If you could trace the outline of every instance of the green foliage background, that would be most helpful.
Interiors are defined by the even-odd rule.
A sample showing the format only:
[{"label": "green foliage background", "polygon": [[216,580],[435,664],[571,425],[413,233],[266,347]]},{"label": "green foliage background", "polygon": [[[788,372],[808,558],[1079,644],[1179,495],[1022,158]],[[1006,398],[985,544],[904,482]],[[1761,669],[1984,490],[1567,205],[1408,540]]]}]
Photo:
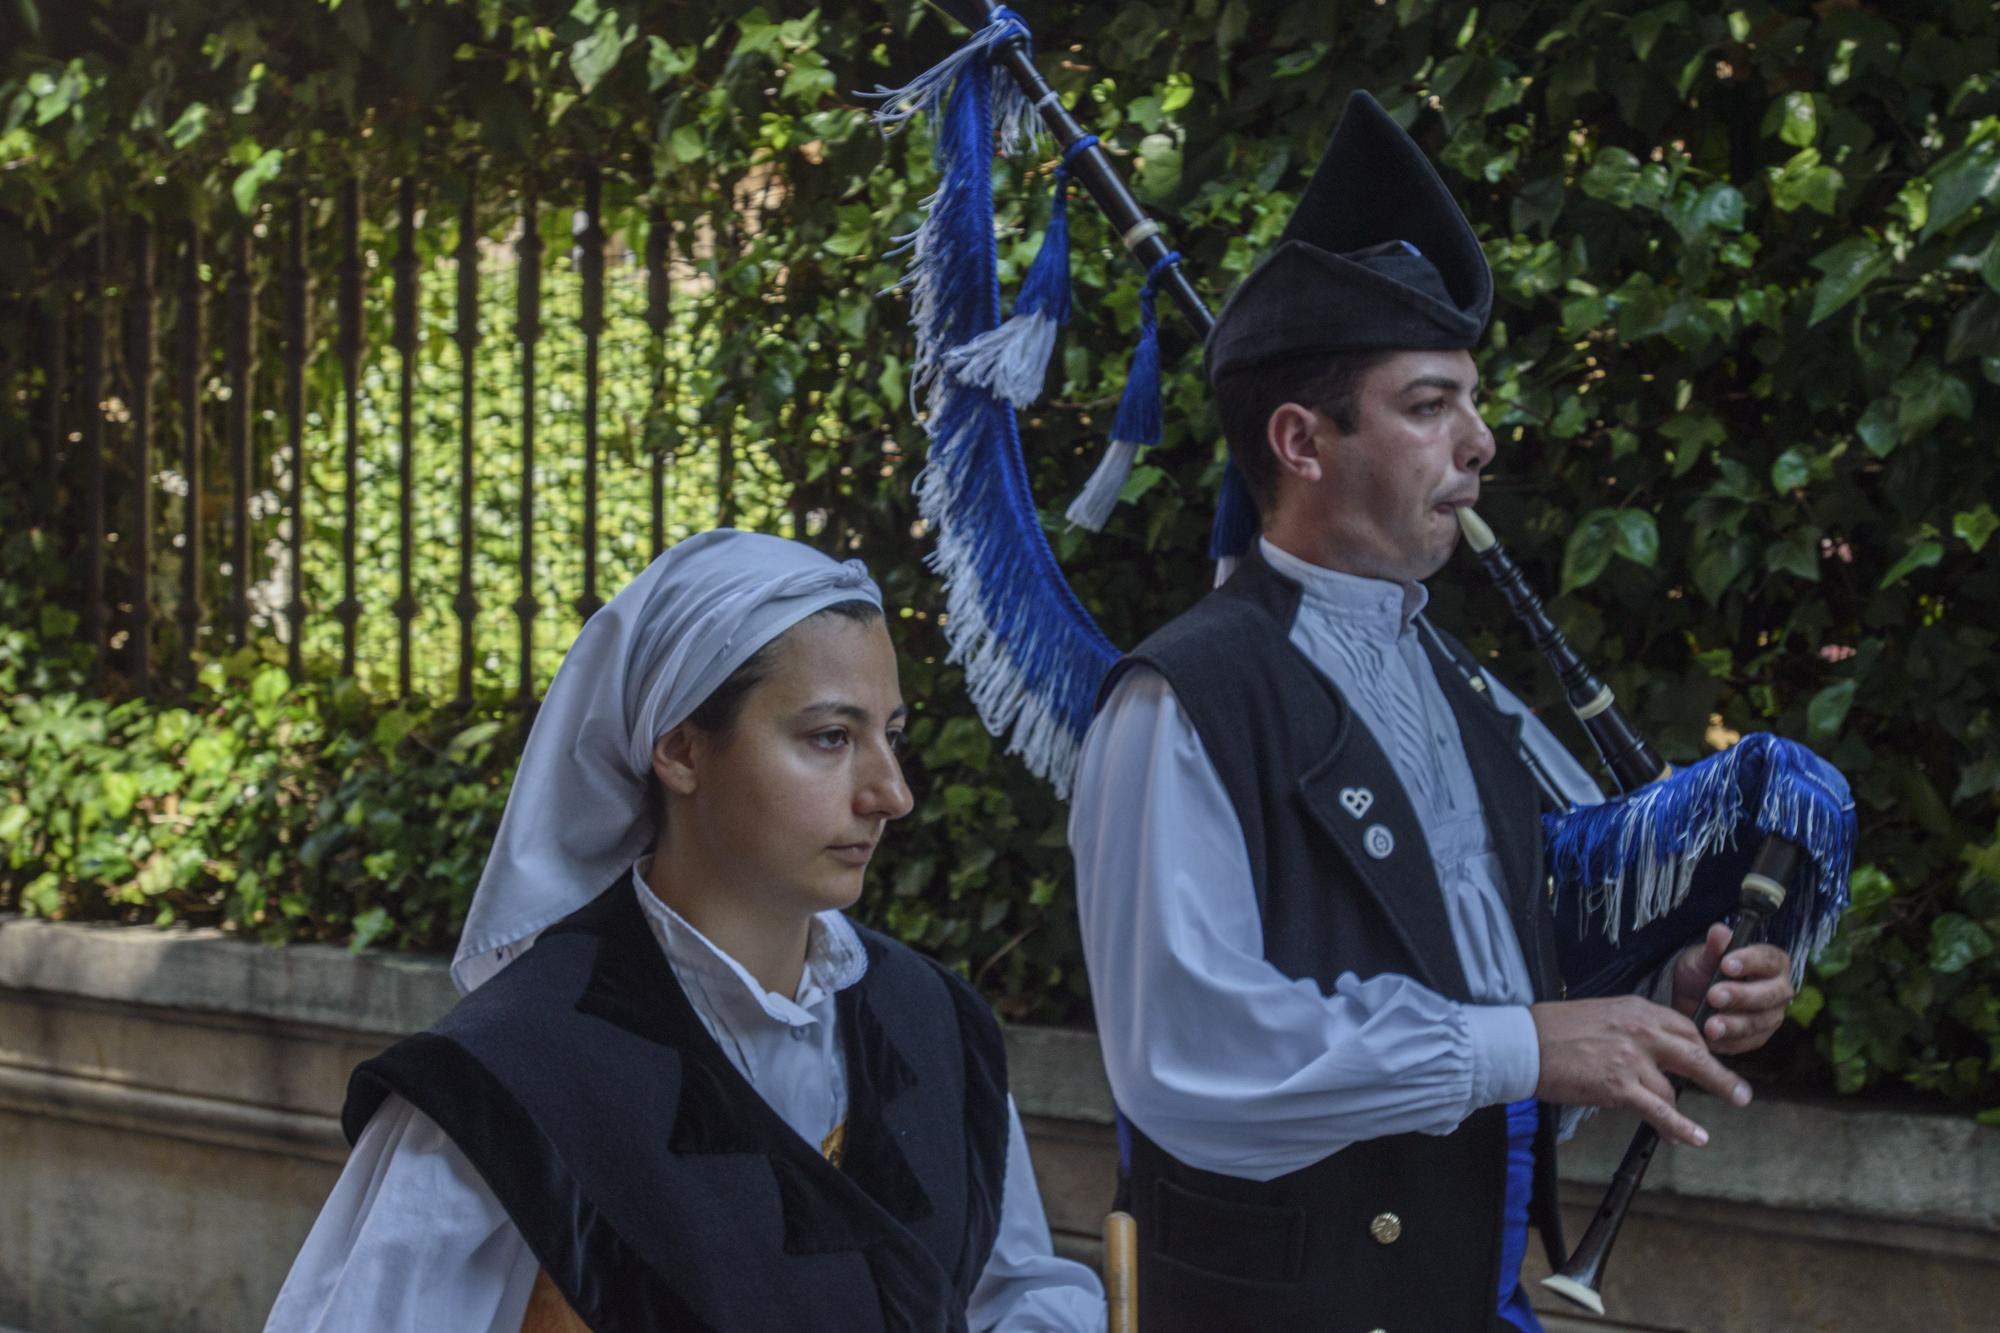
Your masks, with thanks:
[{"label": "green foliage background", "polygon": [[[1851,777],[1862,809],[1854,908],[1766,1067],[1811,1087],[1898,1087],[2000,1111],[2000,737],[1995,737],[1996,459],[1977,426],[2000,406],[2000,17],[1981,0],[1898,3],[1308,3],[1164,2],[1029,7],[1043,68],[1169,228],[1199,284],[1217,301],[1275,236],[1349,89],[1373,89],[1437,157],[1487,243],[1500,294],[1482,365],[1500,451],[1481,506],[1553,597],[1552,610],[1672,759],[1689,760],[1734,731],[1769,730],[1811,741]],[[617,6],[600,0],[324,0],[319,5],[11,2],[24,35],[0,71],[0,267],[29,300],[0,333],[8,449],[31,458],[34,315],[56,290],[51,263],[87,243],[102,210],[229,230],[304,190],[324,239],[332,184],[356,173],[375,202],[413,170],[447,217],[470,165],[496,243],[524,179],[570,207],[584,162],[607,172],[608,230],[636,248],[654,202],[674,226],[679,330],[657,366],[624,333],[607,351],[634,367],[621,468],[673,449],[689,479],[683,526],[734,484],[706,467],[726,438],[758,460],[745,519],[866,554],[896,606],[906,694],[916,703],[918,813],[895,831],[862,913],[966,968],[1013,1018],[1085,1017],[1059,805],[979,730],[943,648],[909,491],[923,443],[903,404],[904,326],[888,252],[930,186],[924,131],[884,143],[865,122],[851,90],[901,81],[950,48],[952,28],[922,5]],[[205,648],[212,685],[173,706],[97,702],[68,689],[48,649],[68,626],[74,495],[19,484],[8,537],[9,723],[0,743],[6,894],[35,911],[198,915],[262,932],[433,946],[448,942],[504,791],[518,724],[488,705],[457,712],[360,686],[282,679],[257,654]],[[1047,403],[1023,423],[1036,490],[1071,581],[1116,641],[1129,643],[1198,596],[1220,445],[1184,330],[1168,328],[1169,428],[1104,535],[1063,533],[1058,514],[1095,459],[1136,326],[1136,283],[1098,217],[1073,209],[1080,302]],[[1476,577],[1435,580],[1436,614],[1542,702],[1549,690]],[[1026,270],[1046,211],[1048,158],[1000,165],[1003,283]],[[508,327],[488,316],[494,483],[491,563],[507,561]],[[575,596],[567,525],[543,600]],[[607,588],[647,552],[607,536]],[[606,534],[640,526],[629,484]],[[447,439],[456,406],[427,398]],[[424,538],[455,549],[448,517]],[[488,608],[516,592],[495,572]],[[332,407],[322,355],[315,403]]]}]

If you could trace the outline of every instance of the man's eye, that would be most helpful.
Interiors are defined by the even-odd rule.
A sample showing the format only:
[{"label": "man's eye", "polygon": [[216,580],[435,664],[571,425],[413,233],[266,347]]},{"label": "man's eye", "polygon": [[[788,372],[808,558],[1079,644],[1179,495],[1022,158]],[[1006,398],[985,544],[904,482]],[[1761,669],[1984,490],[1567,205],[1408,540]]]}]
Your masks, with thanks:
[{"label": "man's eye", "polygon": [[1443,411],[1445,404],[1443,399],[1433,399],[1419,403],[1415,409],[1419,415],[1434,416]]},{"label": "man's eye", "polygon": [[892,752],[899,757],[904,754],[908,747],[909,742],[907,732],[900,730],[888,732],[888,742]]}]

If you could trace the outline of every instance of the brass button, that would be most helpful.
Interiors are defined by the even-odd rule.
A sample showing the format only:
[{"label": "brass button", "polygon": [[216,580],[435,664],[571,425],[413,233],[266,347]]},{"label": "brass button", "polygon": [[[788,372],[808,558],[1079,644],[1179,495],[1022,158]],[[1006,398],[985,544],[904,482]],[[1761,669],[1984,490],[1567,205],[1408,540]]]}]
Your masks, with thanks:
[{"label": "brass button", "polygon": [[1383,1212],[1372,1219],[1369,1225],[1369,1235],[1379,1244],[1387,1245],[1395,1243],[1402,1235],[1403,1227],[1399,1217],[1392,1212]]}]

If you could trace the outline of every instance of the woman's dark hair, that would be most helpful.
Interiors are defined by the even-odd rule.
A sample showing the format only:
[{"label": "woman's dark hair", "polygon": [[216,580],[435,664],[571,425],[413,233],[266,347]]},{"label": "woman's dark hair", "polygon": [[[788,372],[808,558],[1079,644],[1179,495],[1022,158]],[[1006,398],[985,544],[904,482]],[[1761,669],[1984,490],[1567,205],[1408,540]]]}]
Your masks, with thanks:
[{"label": "woman's dark hair", "polygon": [[1235,371],[1222,377],[1214,391],[1228,448],[1262,517],[1268,514],[1275,497],[1279,467],[1266,439],[1269,418],[1283,403],[1295,402],[1326,414],[1343,433],[1356,429],[1358,390],[1367,372],[1393,354],[1386,350],[1366,350],[1293,358]]},{"label": "woman's dark hair", "polygon": [[[726,737],[736,723],[749,692],[770,674],[775,646],[792,629],[788,629],[755,652],[734,670],[689,716],[689,721],[700,730],[718,738]],[[857,599],[835,603],[802,619],[797,624],[805,624],[821,616],[833,615],[862,624],[872,623],[882,618],[882,610],[872,602]]]}]

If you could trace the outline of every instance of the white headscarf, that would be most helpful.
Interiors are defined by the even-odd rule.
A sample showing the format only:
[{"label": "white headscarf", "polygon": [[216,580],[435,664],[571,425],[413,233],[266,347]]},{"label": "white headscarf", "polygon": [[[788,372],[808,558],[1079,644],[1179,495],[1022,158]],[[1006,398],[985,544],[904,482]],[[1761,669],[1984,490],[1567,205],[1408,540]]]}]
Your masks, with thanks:
[{"label": "white headscarf", "polygon": [[648,780],[655,740],[683,721],[752,654],[809,615],[843,601],[881,602],[881,594],[858,559],[839,563],[807,546],[767,535],[720,528],[672,546],[588,621],[565,657],[536,716],[491,851],[464,926],[451,974],[463,993],[491,978],[543,929],[591,900],[648,849],[656,830]]}]

